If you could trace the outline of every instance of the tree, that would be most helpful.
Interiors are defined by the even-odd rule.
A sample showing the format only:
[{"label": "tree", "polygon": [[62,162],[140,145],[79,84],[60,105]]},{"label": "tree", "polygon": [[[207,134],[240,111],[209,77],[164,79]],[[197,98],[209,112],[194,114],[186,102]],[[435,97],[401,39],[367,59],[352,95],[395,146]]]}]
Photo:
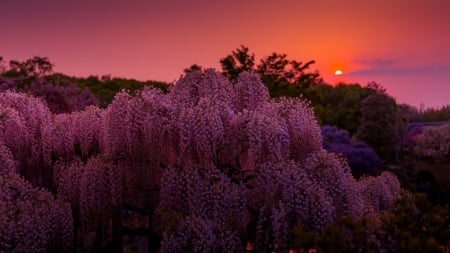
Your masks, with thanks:
[{"label": "tree", "polygon": [[286,54],[271,53],[273,54],[261,59],[260,63],[257,67],[257,72],[263,76],[269,78],[273,78],[274,81],[278,82],[285,81],[291,84],[297,85],[302,89],[308,88],[313,84],[319,83],[320,81],[318,72],[305,72],[315,61],[311,60],[304,64],[301,62],[294,60],[288,60]]},{"label": "tree", "polygon": [[410,123],[412,124],[408,124],[408,125],[405,132],[403,140],[403,146],[408,149],[414,149],[415,145],[416,146],[418,138],[423,131],[423,126],[419,123]]},{"label": "tree", "polygon": [[9,69],[3,73],[4,76],[13,77],[21,76],[30,77],[42,77],[52,73],[53,71],[53,65],[47,57],[34,56],[34,57],[27,60],[23,62],[12,60],[9,63]]},{"label": "tree", "polygon": [[450,105],[445,105],[447,106],[443,106],[440,108],[429,108],[424,110],[420,112],[420,120],[418,121],[431,122],[446,121],[450,120]]},{"label": "tree", "polygon": [[77,85],[73,83],[53,83],[47,79],[40,78],[33,80],[30,85],[25,88],[25,90],[35,96],[43,98],[46,102],[50,110],[54,113],[64,113],[76,111],[80,111],[84,109],[89,106],[99,105],[98,99],[92,95],[90,91],[86,88],[82,91]]},{"label": "tree", "polygon": [[386,89],[380,84],[374,81],[372,81],[368,83],[366,87],[367,88],[374,90],[376,93],[385,94],[386,94]]},{"label": "tree", "polygon": [[361,101],[369,95],[374,93],[374,90],[368,88],[362,87],[358,84],[348,84],[340,83],[339,85],[333,86],[326,84],[320,84],[312,86],[304,91],[303,96],[310,100],[314,108],[316,116],[322,125],[331,125],[349,131],[350,135],[354,134],[360,124],[361,116]]},{"label": "tree", "polygon": [[52,150],[52,136],[54,128],[51,113],[45,103],[41,99],[25,94],[8,91],[0,93],[0,114],[3,118],[0,122],[0,139],[8,147],[17,163],[17,171],[35,186],[43,187],[48,189],[52,188],[52,172],[51,168],[52,162],[51,158]]},{"label": "tree", "polygon": [[310,61],[304,64],[301,62],[293,60],[288,60],[286,54],[271,53],[273,54],[261,60],[256,69],[256,71],[260,74],[263,81],[267,86],[271,94],[276,97],[281,96],[298,96],[306,89],[314,85],[322,82],[318,72],[305,72],[311,65],[315,63],[314,61]]},{"label": "tree", "polygon": [[411,122],[416,122],[420,120],[420,114],[417,108],[407,104],[400,104],[399,106],[398,104],[398,109],[401,116],[402,120],[405,124],[407,124]]},{"label": "tree", "polygon": [[241,45],[241,47],[236,49],[237,50],[232,51],[231,55],[229,55],[219,60],[222,67],[223,74],[231,80],[236,80],[240,73],[246,71],[250,71],[254,70],[255,62],[255,58],[254,54],[249,54],[249,48]]},{"label": "tree", "polygon": [[385,161],[398,161],[401,144],[401,130],[400,119],[395,100],[391,97],[384,93],[375,93],[365,98],[361,103],[361,113],[362,115],[361,124],[358,128],[356,134],[356,138],[372,147],[379,156]]},{"label": "tree", "polygon": [[[158,89],[148,87],[135,93],[119,92],[106,108],[88,107],[85,111],[53,115],[42,101],[29,95],[12,92],[0,93],[0,145],[1,166],[7,167],[0,170],[0,191],[8,193],[0,195],[0,210],[8,215],[0,217],[0,232],[10,239],[10,228],[16,226],[23,227],[45,239],[32,241],[27,239],[27,246],[50,251],[46,240],[55,239],[54,234],[71,229],[67,236],[72,238],[69,248],[95,251],[122,252],[123,235],[130,234],[147,236],[150,251],[175,252],[243,252],[251,244],[257,252],[286,252],[289,248],[291,230],[296,226],[318,233],[342,216],[354,218],[370,217],[376,221],[383,210],[389,210],[399,195],[400,187],[397,179],[388,172],[376,178],[357,180],[353,177],[346,161],[339,156],[323,149],[320,128],[308,103],[300,98],[270,98],[268,91],[257,74],[244,72],[239,75],[234,83],[213,69],[189,73],[173,84],[166,93]],[[147,222],[126,224],[126,216],[137,215]],[[19,180],[32,183],[33,188],[9,186]],[[46,188],[43,194],[30,194],[38,187]],[[93,240],[80,239],[91,234]],[[17,179],[17,173],[24,175],[24,179]],[[13,218],[28,214],[18,221]],[[60,228],[68,222],[73,225]]]},{"label": "tree", "polygon": [[381,166],[381,161],[373,150],[365,144],[351,139],[347,131],[338,129],[339,128],[328,126],[323,126],[321,130],[323,138],[323,146],[326,150],[342,154],[346,158],[354,176],[358,178],[365,175],[375,175]]},{"label": "tree", "polygon": [[203,71],[203,69],[200,65],[194,64],[192,65],[188,68],[186,68],[182,71],[186,74],[188,74],[194,71]]},{"label": "tree", "polygon": [[288,59],[286,54],[273,53],[266,57],[261,59],[259,64],[255,65],[255,55],[250,53],[249,52],[249,48],[241,45],[241,47],[235,50],[229,55],[220,60],[223,75],[233,82],[236,81],[239,74],[245,71],[251,71],[259,73],[264,84],[267,86],[272,97],[286,96],[295,97],[299,96],[303,90],[308,88],[316,84],[323,82],[318,72],[308,72],[307,69],[316,62],[312,61],[309,61],[303,64],[302,62]]},{"label": "tree", "polygon": [[426,158],[430,158],[437,162],[446,162],[450,161],[450,123],[447,123],[440,126],[433,126],[425,127],[422,133],[418,134],[415,140],[416,141],[414,149],[415,153]]},{"label": "tree", "polygon": [[[311,109],[302,99],[283,98],[275,100],[269,98],[267,90],[257,76],[246,73],[241,73],[235,86],[212,71],[189,73],[171,87],[168,94],[175,108],[170,121],[174,126],[176,139],[164,142],[172,146],[175,159],[166,160],[171,164],[163,172],[161,190],[162,198],[159,207],[162,222],[161,227],[163,232],[162,249],[166,252],[176,252],[182,249],[194,252],[214,251],[220,249],[231,251],[244,251],[247,244],[251,244],[257,252],[282,252],[288,249],[289,231],[296,225],[319,232],[328,224],[334,222],[340,215],[349,215],[355,218],[367,215],[376,215],[381,210],[387,208],[396,197],[400,188],[393,175],[386,176],[371,180],[377,184],[389,177],[382,193],[370,190],[359,196],[362,185],[353,178],[346,162],[338,156],[322,150],[320,131]],[[386,194],[390,196],[379,201],[376,194]]]},{"label": "tree", "polygon": [[35,57],[22,62],[14,60],[10,61],[10,66],[8,70],[0,76],[0,91],[13,90],[25,92],[44,99],[52,112],[61,113],[81,110],[90,105],[99,105],[98,99],[92,95],[89,88],[81,89],[73,82],[66,78],[61,78],[61,75],[51,75],[53,71],[53,64],[49,61],[47,57]]},{"label": "tree", "polygon": [[0,252],[31,252],[64,251],[70,249],[73,230],[72,223],[72,218],[69,205],[62,201],[54,198],[51,193],[41,188],[35,188],[21,176],[16,173],[15,162],[12,152],[9,151],[7,146],[2,143],[3,139],[0,142],[0,207]]}]

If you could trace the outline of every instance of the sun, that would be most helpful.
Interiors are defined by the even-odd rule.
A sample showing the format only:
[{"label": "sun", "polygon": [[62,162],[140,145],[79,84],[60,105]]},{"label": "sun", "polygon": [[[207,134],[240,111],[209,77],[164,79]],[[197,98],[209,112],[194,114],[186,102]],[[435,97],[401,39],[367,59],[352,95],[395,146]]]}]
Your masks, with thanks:
[{"label": "sun", "polygon": [[342,75],[344,73],[342,71],[338,69],[338,70],[335,71],[335,75],[338,76]]}]

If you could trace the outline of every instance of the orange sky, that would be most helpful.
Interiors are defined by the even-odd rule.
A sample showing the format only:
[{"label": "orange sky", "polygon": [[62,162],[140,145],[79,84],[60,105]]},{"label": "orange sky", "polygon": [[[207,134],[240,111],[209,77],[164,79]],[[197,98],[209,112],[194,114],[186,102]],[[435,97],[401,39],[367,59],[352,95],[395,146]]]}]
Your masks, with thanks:
[{"label": "orange sky", "polygon": [[[339,80],[364,84],[370,81],[379,81],[398,102],[419,106],[422,102],[426,106],[439,106],[450,103],[450,32],[449,25],[450,0],[383,0],[373,1],[349,0],[278,0],[213,1],[209,0],[119,0],[38,0],[0,0],[0,32],[0,55],[8,59],[24,60],[36,55],[47,56],[55,65],[55,71],[81,76],[109,74],[120,77],[173,81],[181,75],[183,69],[195,63],[207,67],[219,68],[219,60],[241,45],[245,45],[260,58],[273,52],[286,53],[289,58],[305,61],[316,60],[313,70],[318,69],[327,82],[334,83]],[[332,74],[338,67],[345,73],[338,78]]]}]

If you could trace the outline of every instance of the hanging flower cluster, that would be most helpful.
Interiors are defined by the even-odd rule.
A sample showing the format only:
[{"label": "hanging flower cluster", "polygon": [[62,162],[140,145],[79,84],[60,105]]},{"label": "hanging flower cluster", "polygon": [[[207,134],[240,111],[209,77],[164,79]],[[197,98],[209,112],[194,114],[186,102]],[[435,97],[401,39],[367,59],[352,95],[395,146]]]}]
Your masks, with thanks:
[{"label": "hanging flower cluster", "polygon": [[[0,93],[0,191],[0,211],[8,214],[0,217],[0,249],[20,251],[21,247],[36,248],[37,252],[45,251],[56,236],[70,237],[72,222],[86,227],[120,231],[121,211],[131,208],[157,214],[153,223],[160,224],[161,252],[241,252],[250,244],[259,252],[287,252],[291,228],[297,226],[317,232],[344,215],[357,219],[365,215],[376,217],[379,212],[390,208],[399,195],[400,189],[398,181],[393,175],[386,173],[378,177],[355,180],[345,160],[323,149],[321,132],[310,106],[300,98],[271,99],[266,88],[256,74],[244,73],[233,84],[213,69],[200,72],[193,72],[181,78],[165,93],[152,88],[146,88],[134,94],[120,92],[106,109],[88,107],[82,112],[53,115],[41,100],[27,95],[11,92]],[[82,229],[74,227],[72,232],[81,233]],[[56,198],[39,186],[51,190]]]}]

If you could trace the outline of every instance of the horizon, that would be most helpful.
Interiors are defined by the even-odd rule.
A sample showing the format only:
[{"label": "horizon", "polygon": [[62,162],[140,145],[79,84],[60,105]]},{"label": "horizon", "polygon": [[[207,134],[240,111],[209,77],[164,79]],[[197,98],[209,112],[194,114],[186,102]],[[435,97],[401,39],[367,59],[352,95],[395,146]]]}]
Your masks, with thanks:
[{"label": "horizon", "polygon": [[[276,3],[269,1],[244,1],[238,5],[224,1],[197,0],[188,2],[178,0],[160,1],[148,1],[136,0],[131,3],[119,0],[105,1],[69,1],[43,0],[38,2],[26,0],[22,1],[1,1],[0,8],[7,11],[0,18],[0,27],[6,36],[0,42],[0,55],[6,60],[25,60],[34,56],[48,57],[54,65],[54,71],[77,77],[110,75],[114,77],[171,82],[183,75],[183,69],[195,64],[220,70],[219,61],[241,45],[247,46],[257,61],[273,52],[287,54],[288,59],[306,62],[312,60],[316,62],[309,70],[318,70],[325,82],[333,85],[338,82],[357,83],[363,86],[372,81],[381,84],[398,103],[406,103],[416,107],[437,108],[450,104],[450,48],[450,32],[447,28],[447,14],[450,10],[450,2],[444,0],[418,1],[399,1],[394,3],[385,0],[374,3],[362,3],[356,0],[333,1],[323,0],[313,2],[284,0]],[[344,74],[337,76],[333,73],[339,69]]]}]

